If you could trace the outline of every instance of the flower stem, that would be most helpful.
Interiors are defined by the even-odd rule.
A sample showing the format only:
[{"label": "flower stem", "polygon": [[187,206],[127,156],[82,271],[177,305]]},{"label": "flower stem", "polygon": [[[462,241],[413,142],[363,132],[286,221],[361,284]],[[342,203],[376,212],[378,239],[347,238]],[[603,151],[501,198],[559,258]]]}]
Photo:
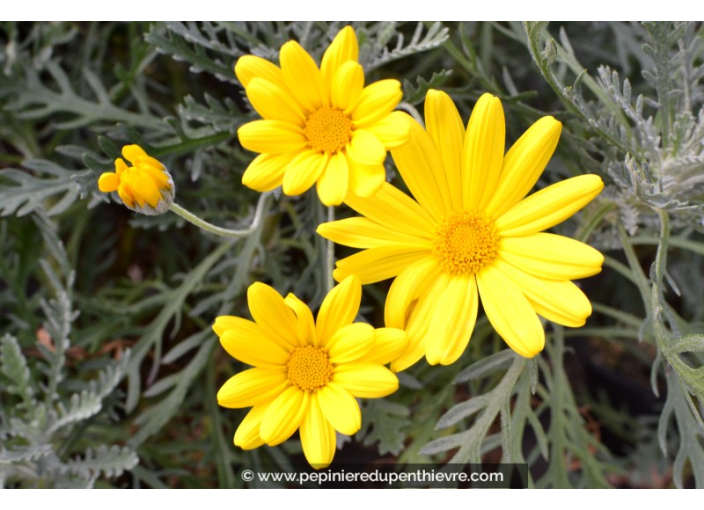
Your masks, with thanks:
[{"label": "flower stem", "polygon": [[405,102],[401,102],[398,106],[399,109],[405,111],[411,115],[421,126],[426,127],[422,117],[418,111],[414,106],[409,103]]},{"label": "flower stem", "polygon": [[232,230],[216,226],[204,220],[174,202],[170,206],[170,210],[184,219],[195,225],[201,229],[219,236],[233,238],[240,238],[248,236],[256,230],[262,220],[268,195],[268,193],[263,193],[260,197],[256,207],[254,217],[251,224],[248,228],[241,230]]},{"label": "flower stem", "polygon": [[[326,289],[328,293],[331,291],[334,286],[333,272],[335,263],[334,254],[334,243],[328,239],[326,242]],[[327,222],[331,222],[335,220],[334,207],[332,206],[328,206],[327,211]]]}]

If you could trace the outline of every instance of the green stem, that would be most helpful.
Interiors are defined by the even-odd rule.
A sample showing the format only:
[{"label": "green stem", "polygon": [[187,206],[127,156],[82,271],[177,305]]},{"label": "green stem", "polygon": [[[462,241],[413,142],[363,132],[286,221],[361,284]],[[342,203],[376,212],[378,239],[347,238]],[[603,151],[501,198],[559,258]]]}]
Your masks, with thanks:
[{"label": "green stem", "polygon": [[398,108],[405,111],[411,115],[421,126],[425,126],[424,120],[418,111],[414,106],[407,102],[401,102],[398,106]]},{"label": "green stem", "polygon": [[[689,250],[700,255],[704,255],[704,244],[694,241],[688,239],[684,239],[676,237],[668,238],[667,244],[682,249]],[[660,245],[661,239],[654,237],[636,236],[630,238],[632,245]]]},{"label": "green stem", "polygon": [[616,204],[610,202],[603,205],[594,215],[588,222],[585,228],[575,236],[579,241],[586,242],[590,235],[596,227],[600,224],[602,220],[608,213],[617,208]]},{"label": "green stem", "polygon": [[649,280],[646,276],[641,267],[636,254],[622,225],[619,222],[618,227],[618,232],[627,260],[632,271],[632,275],[641,295],[646,312],[649,313],[651,302],[651,296]]},{"label": "green stem", "polygon": [[204,230],[219,236],[234,238],[239,238],[246,237],[253,233],[258,227],[262,219],[268,193],[263,193],[260,197],[256,207],[255,214],[251,224],[248,228],[241,230],[232,230],[216,226],[204,220],[175,203],[170,204],[170,210],[186,220]]},{"label": "green stem", "polygon": [[656,340],[661,351],[665,357],[672,365],[677,366],[683,364],[675,353],[672,353],[669,347],[669,336],[661,321],[663,306],[660,301],[664,301],[662,294],[662,285],[665,274],[667,249],[670,235],[669,218],[666,212],[660,209],[655,209],[659,216],[661,225],[660,237],[657,250],[653,273],[654,279],[651,296],[651,303],[652,309],[651,318]]}]

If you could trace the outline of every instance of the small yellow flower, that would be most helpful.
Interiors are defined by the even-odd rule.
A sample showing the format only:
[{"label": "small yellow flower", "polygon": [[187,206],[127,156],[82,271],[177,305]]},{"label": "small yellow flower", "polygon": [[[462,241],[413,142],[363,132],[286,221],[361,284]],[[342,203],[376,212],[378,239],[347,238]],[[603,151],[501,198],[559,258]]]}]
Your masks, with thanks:
[{"label": "small yellow flower", "polygon": [[241,126],[237,135],[244,148],[261,154],[250,164],[243,176],[243,184],[258,191],[269,191],[283,184],[283,192],[288,195],[301,195],[317,182],[318,195],[325,205],[340,205],[350,188],[357,195],[367,197],[378,191],[385,181],[384,161],[388,150],[407,142],[410,129],[405,116],[399,112],[392,112],[402,98],[401,85],[397,80],[386,79],[364,87],[364,71],[358,60],[358,44],[354,30],[348,26],[340,31],[324,54],[320,69],[306,51],[295,41],[285,43],[280,50],[280,68],[261,58],[252,55],[240,58],[234,70],[254,109],[264,118]]},{"label": "small yellow flower", "polygon": [[349,195],[345,202],[362,216],[319,225],[318,233],[334,242],[366,250],[339,261],[333,276],[339,280],[357,274],[364,285],[395,277],[385,304],[386,326],[407,329],[410,341],[408,350],[390,366],[395,371],[403,370],[425,356],[430,364],[451,364],[459,358],[469,342],[477,317],[479,297],[490,323],[515,352],[531,358],[543,349],[546,337],[538,315],[559,324],[572,327],[582,326],[592,310],[589,300],[571,280],[600,273],[604,256],[584,243],[543,231],[565,220],[589,203],[604,188],[600,176],[584,175],[567,179],[524,198],[539,178],[555,150],[562,127],[552,116],[539,119],[504,156],[505,124],[501,100],[485,93],[476,104],[466,130],[451,98],[440,91],[428,91],[425,105],[426,131],[413,120],[410,143],[391,151],[397,168],[415,200],[387,183],[375,196],[363,199]]},{"label": "small yellow flower", "polygon": [[349,277],[333,289],[324,300],[316,323],[308,306],[290,293],[284,300],[273,288],[257,282],[248,288],[248,304],[254,322],[234,316],[218,316],[213,327],[226,351],[235,358],[254,367],[238,374],[227,381],[217,394],[218,404],[230,408],[253,407],[238,428],[234,437],[234,444],[246,450],[266,444],[270,446],[281,444],[299,429],[304,453],[310,465],[319,470],[332,462],[336,446],[336,431],[350,436],[361,428],[361,411],[355,398],[380,398],[393,393],[398,387],[398,379],[385,365],[397,357],[407,347],[408,341],[405,331],[392,328],[375,329],[364,323],[353,323],[359,309],[361,297],[361,283],[357,277]]},{"label": "small yellow flower", "polygon": [[98,186],[101,192],[107,193],[116,191],[125,205],[136,212],[149,215],[157,215],[166,212],[173,202],[175,191],[173,179],[163,164],[157,160],[147,155],[143,149],[137,145],[127,145],[122,148],[122,156],[133,165],[129,166],[121,157],[115,160],[115,173],[102,173],[99,179]]}]

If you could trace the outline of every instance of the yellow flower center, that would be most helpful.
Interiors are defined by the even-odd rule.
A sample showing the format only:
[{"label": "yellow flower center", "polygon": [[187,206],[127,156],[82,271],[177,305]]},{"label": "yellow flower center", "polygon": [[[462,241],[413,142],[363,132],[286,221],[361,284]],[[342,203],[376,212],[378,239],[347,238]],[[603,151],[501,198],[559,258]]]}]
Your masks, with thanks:
[{"label": "yellow flower center", "polygon": [[454,211],[437,224],[433,244],[433,254],[438,257],[441,267],[452,275],[471,274],[476,273],[494,261],[498,253],[499,237],[497,230],[493,223],[471,211]]},{"label": "yellow flower center", "polygon": [[318,347],[310,346],[298,347],[292,352],[287,365],[287,375],[289,382],[303,391],[314,392],[322,388],[331,380],[333,373],[333,366],[330,361],[328,354]]},{"label": "yellow flower center", "polygon": [[352,132],[352,122],[341,110],[331,107],[323,107],[312,113],[308,118],[304,130],[310,146],[315,150],[328,153],[335,153],[344,148],[351,138]]}]

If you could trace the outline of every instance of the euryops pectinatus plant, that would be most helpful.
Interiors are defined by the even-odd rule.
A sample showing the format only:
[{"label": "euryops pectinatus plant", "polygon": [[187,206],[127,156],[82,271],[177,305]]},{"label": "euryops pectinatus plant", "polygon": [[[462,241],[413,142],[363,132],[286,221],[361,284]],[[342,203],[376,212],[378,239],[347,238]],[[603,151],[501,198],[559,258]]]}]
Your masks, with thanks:
[{"label": "euryops pectinatus plant", "polygon": [[595,24],[497,23],[167,23],[3,24],[0,84],[0,248],[0,487],[258,487],[257,473],[369,469],[380,463],[404,471],[484,463],[524,465],[518,484],[533,487],[704,487],[704,312],[701,306],[704,274],[704,124],[700,25],[692,23]]}]

